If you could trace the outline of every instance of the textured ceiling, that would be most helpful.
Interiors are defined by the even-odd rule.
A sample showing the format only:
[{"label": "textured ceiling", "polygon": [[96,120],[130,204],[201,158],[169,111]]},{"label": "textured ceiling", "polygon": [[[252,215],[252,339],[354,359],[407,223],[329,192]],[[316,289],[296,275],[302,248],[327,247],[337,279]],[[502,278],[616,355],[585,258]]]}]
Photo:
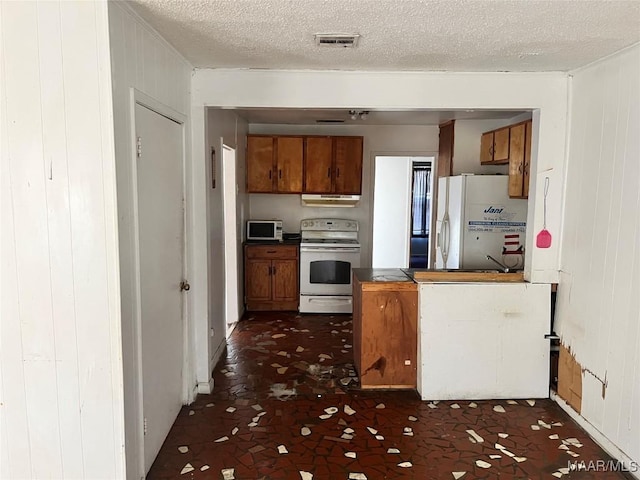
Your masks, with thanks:
[{"label": "textured ceiling", "polygon": [[[640,0],[395,0],[210,0],[206,1],[158,0],[134,0],[129,4],[197,68],[230,68],[447,71],[565,71],[582,66],[640,41]],[[356,33],[361,35],[359,46],[353,49],[316,47],[314,33]]]}]

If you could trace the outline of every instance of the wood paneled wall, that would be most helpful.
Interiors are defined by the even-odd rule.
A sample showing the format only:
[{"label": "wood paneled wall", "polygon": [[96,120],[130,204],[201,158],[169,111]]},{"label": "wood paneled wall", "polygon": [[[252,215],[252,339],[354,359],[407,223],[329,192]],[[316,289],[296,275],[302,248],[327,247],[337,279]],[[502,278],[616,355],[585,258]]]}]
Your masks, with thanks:
[{"label": "wood paneled wall", "polygon": [[1,435],[0,478],[35,478],[79,478],[110,479],[125,478],[124,431],[116,206],[107,2],[50,2],[1,2],[1,92],[2,298],[0,355],[1,387],[0,429]]},{"label": "wood paneled wall", "polygon": [[[122,330],[127,458],[127,478],[140,478],[144,473],[141,466],[141,453],[138,448],[142,422],[139,406],[139,375],[136,367],[139,341],[136,335],[136,315],[138,304],[135,270],[136,260],[134,230],[134,181],[131,168],[132,154],[130,103],[130,88],[134,88],[188,117],[190,113],[190,81],[192,68],[184,58],[178,53],[136,14],[121,2],[109,2],[109,27],[111,47],[111,64],[113,87],[113,99],[119,226],[120,277],[122,296]],[[187,299],[189,314],[207,321],[206,307],[207,289],[203,282],[190,277],[192,288]],[[192,174],[190,158],[190,119],[186,123],[187,136],[185,143],[187,150],[186,175],[188,180]],[[191,189],[187,188],[187,222],[193,222],[193,205],[191,201]],[[188,243],[188,262],[192,262],[194,246]],[[189,243],[194,241],[188,225],[186,239]],[[188,273],[193,271],[193,263],[187,263]],[[198,300],[205,305],[198,310]],[[205,352],[203,361],[207,364],[207,356]]]},{"label": "wood paneled wall", "polygon": [[569,348],[582,368],[582,416],[632,459],[640,461],[640,275],[640,98],[640,45],[573,73],[571,107],[571,120],[565,205],[561,252],[561,275],[558,290],[557,331],[561,336],[563,345]]}]

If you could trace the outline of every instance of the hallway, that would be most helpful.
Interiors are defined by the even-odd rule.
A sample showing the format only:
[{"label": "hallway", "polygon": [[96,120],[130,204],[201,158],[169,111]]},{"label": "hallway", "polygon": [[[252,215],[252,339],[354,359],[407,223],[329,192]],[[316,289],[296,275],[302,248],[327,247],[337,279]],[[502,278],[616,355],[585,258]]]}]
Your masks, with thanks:
[{"label": "hallway", "polygon": [[148,475],[148,479],[190,478],[203,479],[368,479],[535,478],[625,478],[621,473],[588,471],[570,472],[568,462],[594,462],[610,458],[551,400],[512,400],[465,402],[422,402],[416,392],[360,391],[353,365],[351,317],[272,312],[252,314],[238,324],[229,341],[227,350],[214,370],[215,389],[213,395],[200,395],[195,403],[183,408]]}]

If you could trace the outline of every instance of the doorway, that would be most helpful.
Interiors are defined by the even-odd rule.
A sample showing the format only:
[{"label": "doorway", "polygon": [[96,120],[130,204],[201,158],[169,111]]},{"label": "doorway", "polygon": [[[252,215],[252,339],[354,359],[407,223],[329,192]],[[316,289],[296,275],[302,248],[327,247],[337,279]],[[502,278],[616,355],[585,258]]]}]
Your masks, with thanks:
[{"label": "doorway", "polygon": [[144,471],[148,472],[182,406],[184,397],[183,371],[185,359],[185,307],[183,295],[185,268],[184,156],[184,133],[182,124],[136,101],[134,108],[134,120],[137,157],[134,161],[136,200],[139,303],[139,335],[141,402],[141,429]]},{"label": "doorway", "polygon": [[223,144],[222,153],[223,199],[224,247],[225,299],[226,337],[230,335],[239,318],[238,297],[239,288],[238,283],[238,225],[236,197],[237,193],[236,170],[236,153],[234,149]]},{"label": "doorway", "polygon": [[[424,245],[427,265],[428,264],[429,238],[428,231],[414,237],[419,239],[412,242],[414,235],[413,213],[415,201],[414,196],[414,170],[425,168],[431,173],[436,156],[408,156],[376,155],[374,159],[374,190],[372,268],[410,268],[411,259]],[[433,177],[429,175],[426,190],[421,200],[427,200],[426,211],[422,210],[419,214],[426,213],[430,223],[431,213],[430,191]]]}]

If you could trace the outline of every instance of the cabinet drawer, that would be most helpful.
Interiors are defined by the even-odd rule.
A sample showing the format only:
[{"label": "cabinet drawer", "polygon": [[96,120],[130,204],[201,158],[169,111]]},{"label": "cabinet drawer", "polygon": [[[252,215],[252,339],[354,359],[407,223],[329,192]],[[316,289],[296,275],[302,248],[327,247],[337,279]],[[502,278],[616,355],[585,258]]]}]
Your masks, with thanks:
[{"label": "cabinet drawer", "polygon": [[294,259],[298,257],[298,247],[294,245],[253,245],[249,246],[246,246],[246,258],[278,259],[289,258]]}]

